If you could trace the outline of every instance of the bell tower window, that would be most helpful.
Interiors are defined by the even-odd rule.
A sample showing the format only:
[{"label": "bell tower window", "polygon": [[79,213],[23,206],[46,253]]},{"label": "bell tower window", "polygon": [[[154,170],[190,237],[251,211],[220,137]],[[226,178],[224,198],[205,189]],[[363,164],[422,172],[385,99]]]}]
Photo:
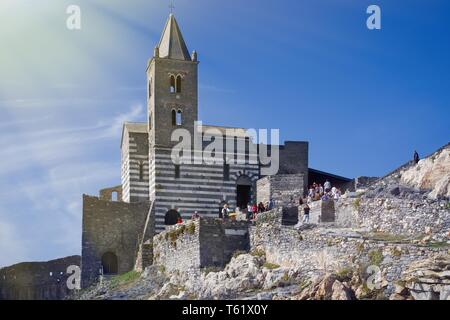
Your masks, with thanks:
[{"label": "bell tower window", "polygon": [[173,76],[170,76],[170,93],[175,93],[176,89],[176,83],[175,76],[171,75]]},{"label": "bell tower window", "polygon": [[177,93],[181,93],[182,79],[180,75],[178,75],[176,79],[176,91]]},{"label": "bell tower window", "polygon": [[176,124],[176,110],[172,110],[172,125],[175,126]]},{"label": "bell tower window", "polygon": [[172,109],[172,125],[175,126],[181,126],[182,124],[182,111],[180,110],[176,111],[175,109]]},{"label": "bell tower window", "polygon": [[178,110],[177,114],[176,115],[176,124],[177,126],[181,126],[182,124],[182,114],[181,110]]}]

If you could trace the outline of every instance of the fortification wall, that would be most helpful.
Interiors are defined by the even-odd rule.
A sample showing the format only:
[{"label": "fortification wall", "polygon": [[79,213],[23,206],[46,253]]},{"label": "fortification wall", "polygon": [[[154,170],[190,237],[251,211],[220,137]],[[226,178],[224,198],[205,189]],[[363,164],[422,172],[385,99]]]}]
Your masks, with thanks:
[{"label": "fortification wall", "polygon": [[281,206],[298,203],[299,198],[303,197],[304,187],[304,174],[279,174],[277,175],[265,177],[257,181],[257,203],[261,202],[266,203],[272,198],[276,206]]},{"label": "fortification wall", "polygon": [[[108,188],[101,189],[99,192],[99,197],[101,200],[110,201],[123,201],[122,192],[122,186],[120,185],[117,186]],[[114,199],[114,198],[114,193],[116,197],[116,199]]]},{"label": "fortification wall", "polygon": [[371,230],[375,230],[397,234],[408,235],[416,237],[423,236],[429,236],[433,238],[437,241],[447,241],[449,236],[450,228],[450,210],[448,207],[448,202],[428,199],[413,200],[409,199],[389,198],[363,198],[357,198],[352,200],[353,206],[357,208],[358,214],[358,224]]},{"label": "fortification wall", "polygon": [[194,221],[186,222],[181,225],[177,225],[170,227],[165,231],[156,235],[153,239],[153,264],[164,267],[166,271],[171,272],[177,270],[182,271],[186,271],[193,268],[200,268],[200,252],[199,229],[199,220]]},{"label": "fortification wall", "polygon": [[101,200],[97,197],[83,195],[83,221],[82,244],[82,287],[85,287],[95,282],[102,270],[102,258],[105,253],[112,253],[117,257],[118,273],[128,272],[134,268],[135,261],[146,220],[150,207],[150,203],[146,202],[129,203],[123,202],[116,202]]},{"label": "fortification wall", "polygon": [[67,279],[72,274],[67,274],[67,268],[72,265],[80,266],[80,256],[71,256],[63,258],[44,262],[24,262],[0,269],[0,300],[60,300],[67,296],[70,292],[67,286]]},{"label": "fortification wall", "polygon": [[182,224],[173,226],[153,238],[153,260],[154,264],[162,266],[168,271],[177,271],[188,272],[196,268],[215,267],[223,267],[230,261],[234,252],[239,251],[248,251],[250,246],[248,227],[248,223],[244,222],[224,221],[219,219],[207,218],[200,219],[186,222]]},{"label": "fortification wall", "polygon": [[303,174],[305,181],[305,187],[308,180],[308,169],[309,165],[308,161],[309,143],[304,141],[286,141],[283,146],[280,147],[280,167],[279,174]]},{"label": "fortification wall", "polygon": [[318,228],[313,225],[307,225],[303,231],[280,225],[281,210],[275,210],[260,215],[258,225],[250,227],[251,250],[264,250],[268,261],[284,267],[296,268],[306,277],[311,277],[319,273],[336,272],[347,269],[356,270],[360,268],[366,268],[370,265],[378,266],[385,281],[385,289],[387,294],[391,294],[394,289],[395,282],[401,278],[401,273],[414,261],[435,257],[448,252],[448,247],[442,246],[422,245],[396,239],[380,239],[365,233],[355,232],[350,229],[338,228]]}]

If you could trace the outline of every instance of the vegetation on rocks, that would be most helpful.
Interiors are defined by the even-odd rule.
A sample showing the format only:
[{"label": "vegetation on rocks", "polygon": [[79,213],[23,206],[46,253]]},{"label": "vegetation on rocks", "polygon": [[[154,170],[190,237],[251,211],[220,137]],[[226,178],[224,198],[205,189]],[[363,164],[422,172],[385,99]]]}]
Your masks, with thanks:
[{"label": "vegetation on rocks", "polygon": [[116,287],[126,285],[138,280],[141,274],[139,272],[133,271],[132,271],[119,275],[114,276],[111,280],[111,285],[112,287]]},{"label": "vegetation on rocks", "polygon": [[369,250],[368,256],[370,260],[370,262],[374,265],[379,265],[382,263],[383,259],[383,254],[381,249],[374,249],[370,251]]},{"label": "vegetation on rocks", "polygon": [[268,269],[271,270],[276,269],[281,267],[277,264],[272,263],[268,262],[265,262],[263,265],[263,267]]}]

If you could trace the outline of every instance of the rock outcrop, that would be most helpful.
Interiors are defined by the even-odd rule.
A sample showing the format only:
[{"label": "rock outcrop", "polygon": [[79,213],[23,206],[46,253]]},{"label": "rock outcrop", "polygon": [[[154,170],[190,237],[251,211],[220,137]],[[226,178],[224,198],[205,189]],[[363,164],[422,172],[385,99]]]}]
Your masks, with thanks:
[{"label": "rock outcrop", "polygon": [[[77,298],[86,299],[198,299],[347,300],[359,299],[424,300],[448,300],[450,295],[450,211],[448,195],[450,167],[449,144],[436,153],[416,164],[404,166],[357,193],[342,198],[334,204],[334,218],[325,223],[313,215],[321,210],[320,202],[311,205],[311,224],[283,225],[283,207],[259,215],[254,225],[247,227],[250,244],[250,252],[237,251],[224,268],[201,268],[199,263],[180,264],[180,255],[193,254],[188,250],[199,242],[194,232],[189,235],[192,239],[173,246],[161,246],[153,265],[132,281],[126,281],[118,285],[117,279],[108,279]],[[161,237],[155,237],[154,241],[162,241]]]},{"label": "rock outcrop", "polygon": [[450,145],[447,146],[428,157],[419,161],[419,163],[405,169],[400,172],[401,177],[400,182],[405,185],[420,190],[430,190],[428,196],[433,199],[438,199],[443,198],[450,199]]},{"label": "rock outcrop", "polygon": [[404,272],[402,280],[397,283],[395,292],[389,299],[396,300],[404,300],[408,299],[421,300],[450,300],[450,256],[448,255],[436,257],[435,259],[426,259],[412,263],[408,269]]}]

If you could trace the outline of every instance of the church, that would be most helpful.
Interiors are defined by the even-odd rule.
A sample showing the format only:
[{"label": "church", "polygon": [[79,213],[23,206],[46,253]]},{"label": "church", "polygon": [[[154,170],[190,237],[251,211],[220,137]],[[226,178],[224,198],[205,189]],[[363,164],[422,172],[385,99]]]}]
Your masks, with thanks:
[{"label": "church", "polygon": [[[312,173],[316,179],[325,177],[344,184],[351,180],[308,168],[308,141],[287,141],[283,144],[269,146],[256,143],[247,129],[203,124],[198,118],[198,71],[199,63],[197,51],[190,53],[174,15],[170,13],[160,39],[147,65],[146,72],[147,84],[147,120],[141,123],[127,122],[123,125],[121,144],[121,185],[101,190],[99,197],[83,195],[82,272],[82,287],[94,282],[100,274],[122,273],[151,264],[151,243],[153,236],[165,230],[166,226],[176,224],[178,217],[188,221],[196,211],[201,217],[219,218],[220,210],[226,202],[232,210],[244,209],[249,203],[266,202],[270,198],[280,202],[294,202],[303,195],[308,183],[308,175]],[[201,138],[188,143],[189,150],[184,149],[183,156],[174,156],[174,150],[180,141],[176,138],[182,134]],[[263,169],[269,165],[261,153],[276,159],[277,173],[265,176]],[[205,154],[209,141],[219,141],[224,147]],[[187,154],[190,161],[183,161]],[[278,177],[289,177],[283,180]]]}]

